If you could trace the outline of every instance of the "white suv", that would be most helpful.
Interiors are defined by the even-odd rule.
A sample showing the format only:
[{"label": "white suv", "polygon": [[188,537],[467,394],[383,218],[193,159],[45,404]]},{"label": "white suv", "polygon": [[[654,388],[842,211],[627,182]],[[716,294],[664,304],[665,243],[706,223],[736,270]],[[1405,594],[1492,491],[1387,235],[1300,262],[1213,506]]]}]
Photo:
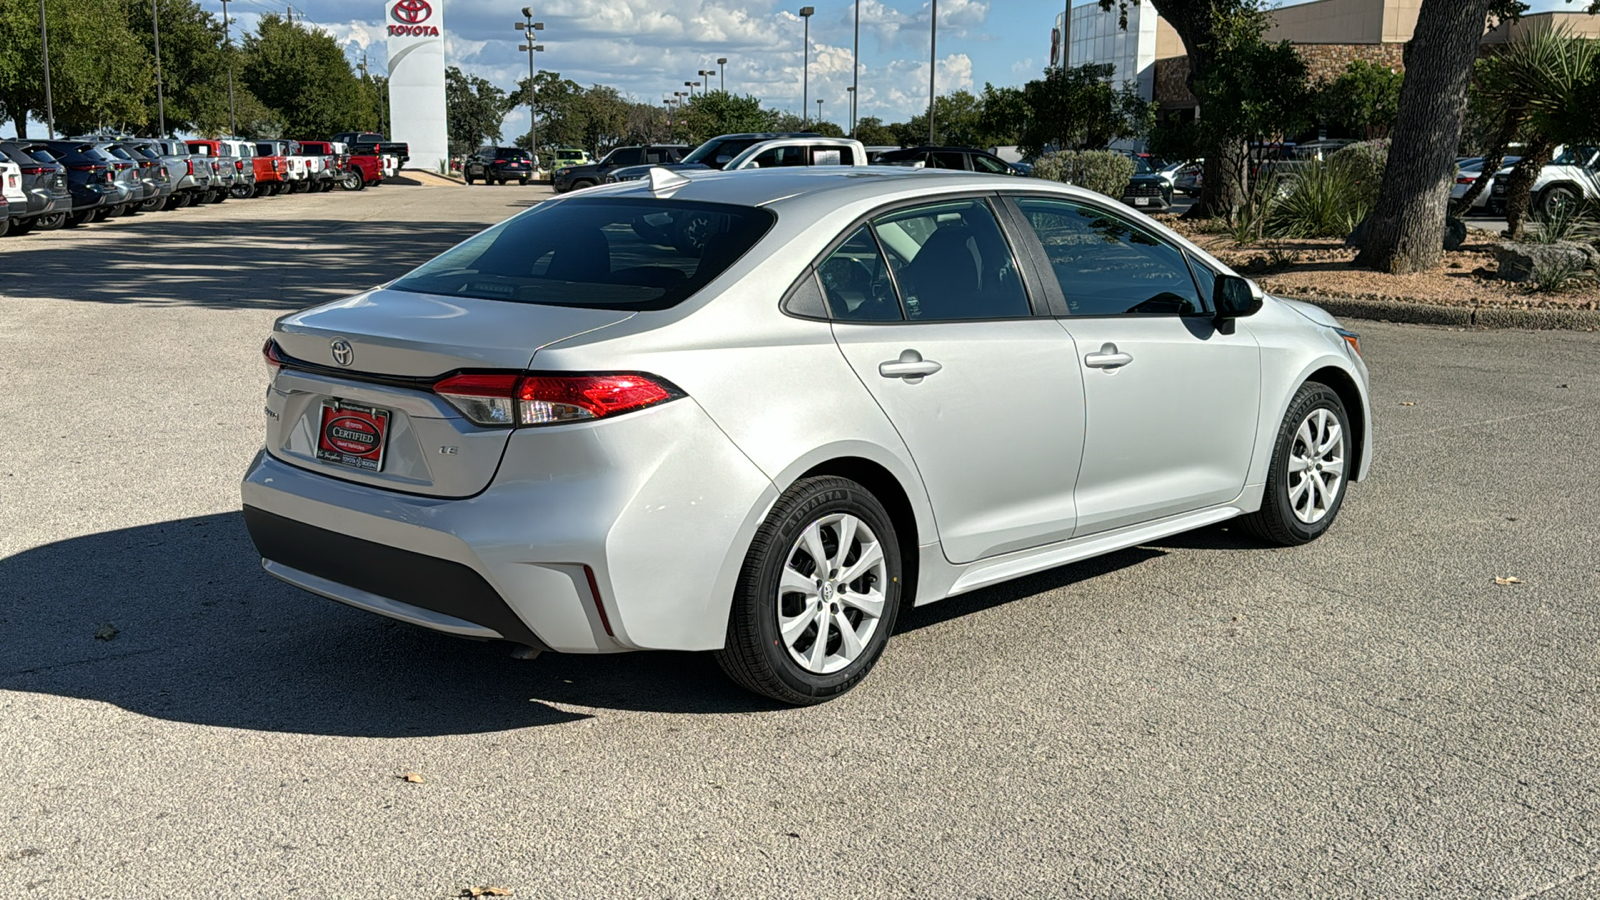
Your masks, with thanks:
[{"label": "white suv", "polygon": [[[1545,218],[1550,218],[1574,207],[1583,201],[1600,202],[1600,148],[1589,146],[1558,147],[1552,162],[1544,167],[1531,190],[1532,211]],[[1510,168],[1504,168],[1498,174],[1490,189],[1489,210],[1496,215],[1504,215],[1506,210],[1506,184],[1509,180]]]}]

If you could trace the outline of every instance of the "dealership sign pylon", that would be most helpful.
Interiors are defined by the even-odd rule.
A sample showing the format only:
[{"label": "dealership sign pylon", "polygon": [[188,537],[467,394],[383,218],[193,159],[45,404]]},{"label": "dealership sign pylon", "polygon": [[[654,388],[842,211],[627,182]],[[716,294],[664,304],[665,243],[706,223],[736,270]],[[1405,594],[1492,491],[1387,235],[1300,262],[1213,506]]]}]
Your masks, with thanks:
[{"label": "dealership sign pylon", "polygon": [[437,171],[440,163],[448,158],[444,68],[443,0],[386,0],[386,13],[391,130],[390,138],[409,144],[410,167]]}]

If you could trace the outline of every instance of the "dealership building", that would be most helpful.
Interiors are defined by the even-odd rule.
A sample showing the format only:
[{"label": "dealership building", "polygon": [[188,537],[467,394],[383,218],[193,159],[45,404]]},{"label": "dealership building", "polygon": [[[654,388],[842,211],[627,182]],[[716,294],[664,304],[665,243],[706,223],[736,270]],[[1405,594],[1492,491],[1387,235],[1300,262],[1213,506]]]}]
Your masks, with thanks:
[{"label": "dealership building", "polygon": [[[1197,102],[1187,89],[1188,63],[1185,49],[1175,30],[1157,14],[1150,0],[1129,2],[1126,30],[1121,27],[1119,7],[1102,11],[1098,0],[1075,0],[1065,41],[1068,66],[1109,63],[1115,66],[1113,80],[1119,83],[1133,81],[1143,98],[1159,102],[1164,115],[1195,114]],[[1271,25],[1263,37],[1272,42],[1287,40],[1295,45],[1307,62],[1313,81],[1337,78],[1351,61],[1362,59],[1399,70],[1403,68],[1403,47],[1412,35],[1423,0],[1314,0],[1271,10]],[[1600,38],[1600,16],[1570,11],[1530,14],[1487,30],[1482,41],[1486,51],[1530,30],[1564,27],[1576,35]],[[1057,13],[1052,38],[1052,65],[1060,65],[1059,50],[1065,15]]]}]

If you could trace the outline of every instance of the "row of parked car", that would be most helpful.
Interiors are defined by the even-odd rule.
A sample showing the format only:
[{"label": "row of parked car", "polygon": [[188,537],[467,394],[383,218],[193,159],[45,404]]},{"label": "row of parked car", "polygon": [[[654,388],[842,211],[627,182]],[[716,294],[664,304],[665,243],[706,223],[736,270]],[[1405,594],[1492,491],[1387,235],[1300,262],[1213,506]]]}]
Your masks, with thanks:
[{"label": "row of parked car", "polygon": [[366,189],[397,173],[402,161],[378,140],[326,141],[262,140],[180,140],[93,135],[61,140],[12,139],[0,141],[0,235],[77,226],[111,217],[277,194]]}]

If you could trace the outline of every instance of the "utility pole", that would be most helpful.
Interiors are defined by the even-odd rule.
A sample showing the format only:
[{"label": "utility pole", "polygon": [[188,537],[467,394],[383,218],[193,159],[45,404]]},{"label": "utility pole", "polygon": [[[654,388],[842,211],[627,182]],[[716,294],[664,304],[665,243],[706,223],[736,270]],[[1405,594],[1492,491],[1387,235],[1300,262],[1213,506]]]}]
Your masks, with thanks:
[{"label": "utility pole", "polygon": [[728,61],[728,58],[718,58],[717,63],[719,67],[720,91],[726,92],[725,66]]},{"label": "utility pole", "polygon": [[931,7],[930,67],[930,98],[928,111],[929,131],[929,146],[936,146],[935,133],[935,90],[937,57],[936,52],[937,28],[937,0],[932,0]]},{"label": "utility pole", "polygon": [[855,20],[852,63],[852,85],[850,89],[850,136],[855,137],[857,114],[857,98],[859,83],[859,37],[861,4],[860,0],[855,1]]},{"label": "utility pole", "polygon": [[154,42],[155,62],[157,81],[159,132],[161,137],[165,137],[167,133],[165,126],[164,111],[164,104],[159,37],[159,21],[158,0],[152,0],[152,19]]},{"label": "utility pole", "polygon": [[535,53],[544,51],[544,46],[535,42],[539,39],[538,32],[544,28],[543,22],[534,22],[531,7],[525,7],[521,9],[525,18],[523,22],[514,23],[514,29],[525,32],[526,43],[519,46],[519,50],[528,53],[529,75],[528,101],[530,109],[530,152],[533,157],[536,171],[539,164],[538,156],[535,67]]},{"label": "utility pole", "polygon": [[[40,0],[40,21],[43,65],[44,69],[44,86],[47,110],[47,127],[50,139],[54,141],[55,137],[53,122],[53,100],[51,88],[47,27],[44,0]],[[23,115],[24,123],[27,117]]]},{"label": "utility pole", "polygon": [[230,136],[237,134],[233,72],[234,64],[231,47],[231,29],[227,5],[230,0],[221,0],[223,6],[225,27],[225,45],[228,58],[228,78],[230,121]]}]

